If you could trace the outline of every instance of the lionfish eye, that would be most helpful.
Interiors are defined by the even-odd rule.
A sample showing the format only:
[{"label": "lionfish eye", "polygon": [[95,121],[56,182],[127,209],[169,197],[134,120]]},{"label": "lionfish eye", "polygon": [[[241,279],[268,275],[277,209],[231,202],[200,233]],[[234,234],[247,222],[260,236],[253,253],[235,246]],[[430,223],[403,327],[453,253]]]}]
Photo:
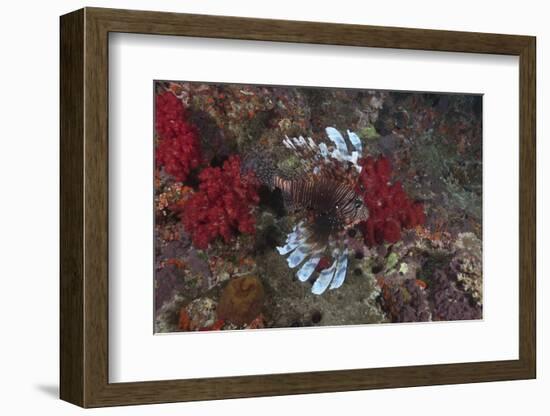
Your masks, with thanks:
[{"label": "lionfish eye", "polygon": [[356,209],[360,208],[363,204],[361,200],[360,199],[356,199],[354,204]]}]

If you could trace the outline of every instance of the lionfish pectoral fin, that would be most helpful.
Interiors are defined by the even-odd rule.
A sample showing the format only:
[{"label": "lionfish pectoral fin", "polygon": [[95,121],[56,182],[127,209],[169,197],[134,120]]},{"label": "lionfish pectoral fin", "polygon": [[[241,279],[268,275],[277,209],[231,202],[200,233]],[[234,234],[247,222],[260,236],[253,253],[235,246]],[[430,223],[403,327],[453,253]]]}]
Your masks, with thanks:
[{"label": "lionfish pectoral fin", "polygon": [[300,242],[298,241],[293,241],[295,242],[285,244],[285,246],[281,247],[276,247],[277,250],[280,255],[285,255],[293,251],[299,246]]},{"label": "lionfish pectoral fin", "polygon": [[285,243],[285,245],[281,247],[277,247],[277,251],[278,251],[280,255],[285,255],[295,250],[300,244],[304,243],[307,237],[304,233],[302,227],[302,223],[299,223],[294,227],[292,232],[288,234]]},{"label": "lionfish pectoral fin", "polygon": [[329,290],[337,289],[342,285],[346,277],[348,260],[347,251],[344,251],[340,257],[339,256],[338,262],[332,283],[330,285]]},{"label": "lionfish pectoral fin", "polygon": [[332,280],[334,275],[337,263],[337,260],[335,260],[332,265],[328,268],[322,271],[317,279],[312,286],[311,291],[313,294],[320,295],[325,292]]},{"label": "lionfish pectoral fin", "polygon": [[291,268],[294,268],[301,264],[304,260],[310,253],[311,246],[310,248],[310,246],[306,244],[302,244],[295,250],[292,253],[287,259],[288,266]]},{"label": "lionfish pectoral fin", "polygon": [[296,275],[301,282],[304,282],[309,279],[315,270],[321,258],[321,256],[319,255],[315,255],[304,263]]}]

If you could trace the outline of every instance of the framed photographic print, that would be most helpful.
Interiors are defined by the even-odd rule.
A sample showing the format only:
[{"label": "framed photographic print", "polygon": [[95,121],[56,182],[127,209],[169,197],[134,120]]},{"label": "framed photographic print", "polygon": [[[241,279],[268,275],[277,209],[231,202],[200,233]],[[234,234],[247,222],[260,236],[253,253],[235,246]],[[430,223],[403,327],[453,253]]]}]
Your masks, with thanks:
[{"label": "framed photographic print", "polygon": [[61,398],[84,407],[137,404],[535,378],[536,372],[535,283],[535,37],[89,8],[61,16]]}]

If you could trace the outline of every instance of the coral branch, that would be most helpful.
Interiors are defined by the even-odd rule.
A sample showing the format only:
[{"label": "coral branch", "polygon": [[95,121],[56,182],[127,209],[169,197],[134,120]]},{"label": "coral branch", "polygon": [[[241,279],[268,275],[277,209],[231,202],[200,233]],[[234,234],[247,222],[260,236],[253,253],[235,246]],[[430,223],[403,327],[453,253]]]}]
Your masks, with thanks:
[{"label": "coral branch", "polygon": [[359,179],[359,191],[363,196],[364,201],[369,210],[369,219],[360,224],[360,229],[363,234],[365,242],[368,246],[372,246],[384,243],[394,243],[400,240],[402,230],[424,224],[425,220],[423,204],[411,201],[398,180],[391,185],[391,166],[388,160],[382,156],[377,159],[368,157],[360,161],[362,169]]},{"label": "coral branch", "polygon": [[194,245],[198,248],[205,249],[208,244],[219,236],[226,242],[230,242],[237,232],[251,234],[255,233],[255,220],[251,208],[259,203],[258,188],[258,183],[253,173],[241,174],[241,162],[239,157],[234,155],[224,162],[223,167],[207,167],[199,175],[200,184],[198,192],[182,203],[180,216],[187,232],[191,234]]},{"label": "coral branch", "polygon": [[156,96],[156,111],[155,126],[158,138],[156,150],[156,163],[164,168],[164,171],[178,181],[185,182],[190,172],[201,164],[201,155],[200,144],[197,129],[187,120],[187,113],[181,101],[170,92],[166,92]]}]

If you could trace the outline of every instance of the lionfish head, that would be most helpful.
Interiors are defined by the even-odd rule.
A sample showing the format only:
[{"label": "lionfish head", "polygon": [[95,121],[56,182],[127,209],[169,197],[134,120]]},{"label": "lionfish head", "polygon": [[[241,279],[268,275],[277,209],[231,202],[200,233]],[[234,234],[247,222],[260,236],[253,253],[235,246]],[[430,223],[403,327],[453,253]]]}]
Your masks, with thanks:
[{"label": "lionfish head", "polygon": [[347,219],[345,228],[348,229],[354,226],[363,221],[366,221],[369,217],[369,211],[363,200],[361,196],[355,195],[348,203],[348,208],[343,208],[348,211],[346,215]]}]

